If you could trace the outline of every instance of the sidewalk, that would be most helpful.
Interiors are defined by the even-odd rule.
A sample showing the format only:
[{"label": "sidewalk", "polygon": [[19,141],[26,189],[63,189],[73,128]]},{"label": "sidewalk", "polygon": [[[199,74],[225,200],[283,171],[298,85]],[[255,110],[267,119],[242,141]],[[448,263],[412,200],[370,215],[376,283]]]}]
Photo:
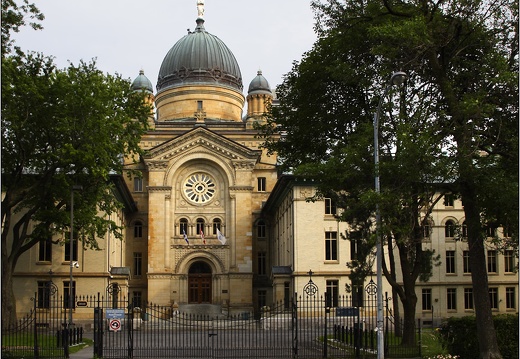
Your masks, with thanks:
[{"label": "sidewalk", "polygon": [[70,359],[92,359],[94,356],[93,349],[94,349],[92,345],[72,354],[70,354]]}]

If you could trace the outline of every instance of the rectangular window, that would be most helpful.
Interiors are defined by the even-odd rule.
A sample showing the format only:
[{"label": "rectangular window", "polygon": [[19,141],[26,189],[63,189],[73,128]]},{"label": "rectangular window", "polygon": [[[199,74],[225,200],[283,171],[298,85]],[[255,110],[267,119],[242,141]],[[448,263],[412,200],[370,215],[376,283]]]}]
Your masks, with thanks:
[{"label": "rectangular window", "polygon": [[38,281],[37,296],[37,304],[38,308],[42,308],[46,309],[50,308],[50,296],[51,282],[49,281]]},{"label": "rectangular window", "polygon": [[488,273],[496,273],[497,271],[497,252],[494,250],[488,250],[487,253],[487,267]]},{"label": "rectangular window", "polygon": [[504,253],[504,258],[505,272],[508,273],[513,273],[515,269],[514,259],[514,255],[512,250],[505,250]]},{"label": "rectangular window", "polygon": [[[64,303],[64,308],[71,308],[69,304],[70,304],[69,300],[70,296],[70,281],[67,281],[63,282],[64,293],[63,297]],[[74,300],[76,296],[76,283],[74,280],[72,283],[72,307],[74,310],[75,306],[75,300]]]},{"label": "rectangular window", "polygon": [[516,302],[515,287],[506,287],[506,309],[515,309],[516,307]]},{"label": "rectangular window", "polygon": [[498,288],[494,287],[493,288],[489,288],[490,304],[491,309],[498,309],[498,302],[499,304],[498,297]]},{"label": "rectangular window", "polygon": [[143,276],[142,275],[142,259],[143,261],[142,253],[140,252],[134,252],[133,255],[133,260],[134,268],[133,275],[137,277]]},{"label": "rectangular window", "polygon": [[447,288],[447,309],[450,310],[456,310],[457,306],[456,303],[456,288]]},{"label": "rectangular window", "polygon": [[472,310],[473,308],[473,297],[472,288],[464,288],[464,309],[468,310]]},{"label": "rectangular window", "polygon": [[257,178],[257,190],[260,192],[265,192],[266,190],[266,178],[264,177],[261,177]]},{"label": "rectangular window", "polygon": [[267,304],[267,291],[265,290],[258,290],[258,302],[259,308],[262,308],[266,306]]},{"label": "rectangular window", "polygon": [[427,288],[426,289],[422,289],[422,310],[425,311],[431,311],[432,305],[432,296],[431,289]]},{"label": "rectangular window", "polygon": [[453,207],[454,205],[454,195],[450,193],[444,195],[444,206],[449,207]]},{"label": "rectangular window", "polygon": [[337,307],[338,305],[339,285],[339,281],[337,280],[327,280],[326,283],[326,303],[327,307]]},{"label": "rectangular window", "polygon": [[134,308],[137,307],[142,307],[142,292],[140,291],[134,291],[132,297],[132,304]]},{"label": "rectangular window", "polygon": [[[78,261],[78,240],[76,239],[74,239],[72,245],[72,249],[73,253],[72,257],[72,261]],[[70,250],[70,239],[66,241],[65,246],[65,254],[64,261],[71,261]],[[70,238],[70,237],[71,236],[67,237]]]},{"label": "rectangular window", "polygon": [[467,250],[463,251],[463,272],[466,273],[471,273],[471,271],[469,259],[469,251],[465,251]]},{"label": "rectangular window", "polygon": [[325,232],[325,260],[338,260],[337,245],[337,232]]},{"label": "rectangular window", "polygon": [[258,252],[258,274],[261,275],[266,275],[266,253],[264,252]]},{"label": "rectangular window", "polygon": [[456,273],[455,260],[455,251],[449,250],[447,251],[446,252],[446,273],[449,274],[454,274]]},{"label": "rectangular window", "polygon": [[142,192],[143,190],[143,182],[142,178],[138,177],[134,177],[134,192]]},{"label": "rectangular window", "polygon": [[203,101],[199,100],[197,102],[197,110],[199,111],[203,110]]},{"label": "rectangular window", "polygon": [[45,240],[40,240],[39,245],[39,255],[38,260],[40,261],[51,262],[52,260],[52,243],[50,239],[43,239]]},{"label": "rectangular window", "polygon": [[350,259],[353,260],[357,260],[358,258],[359,246],[361,239],[361,232],[359,231],[353,231],[349,233],[350,245]]},{"label": "rectangular window", "polygon": [[335,215],[337,212],[337,210],[335,202],[330,198],[325,198],[325,214],[328,215]]},{"label": "rectangular window", "polygon": [[262,239],[266,237],[266,227],[265,222],[261,221],[260,220],[257,224],[257,238],[262,238]]},{"label": "rectangular window", "polygon": [[134,225],[134,238],[139,239],[141,239],[143,235],[143,225],[140,221],[136,221]]}]

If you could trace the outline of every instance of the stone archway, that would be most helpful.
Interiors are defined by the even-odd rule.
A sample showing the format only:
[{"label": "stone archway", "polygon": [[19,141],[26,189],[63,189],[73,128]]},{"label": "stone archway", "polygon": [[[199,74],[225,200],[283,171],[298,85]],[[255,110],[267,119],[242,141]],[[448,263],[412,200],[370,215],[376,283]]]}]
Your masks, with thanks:
[{"label": "stone archway", "polygon": [[190,267],[188,273],[188,303],[193,304],[203,304],[201,303],[210,304],[212,301],[212,271],[210,265],[202,261],[195,261]]}]

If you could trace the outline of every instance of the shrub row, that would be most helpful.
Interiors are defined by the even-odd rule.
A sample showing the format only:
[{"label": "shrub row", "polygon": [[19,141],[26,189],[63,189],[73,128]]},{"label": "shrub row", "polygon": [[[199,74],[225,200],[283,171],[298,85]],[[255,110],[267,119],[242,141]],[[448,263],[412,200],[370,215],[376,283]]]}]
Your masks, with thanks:
[{"label": "shrub row", "polygon": [[[476,323],[476,318],[472,316],[457,318],[449,318],[438,330],[442,345],[447,348],[450,354],[457,355],[462,359],[470,359],[479,358],[479,348]],[[499,315],[494,316],[494,324],[496,332],[499,349],[504,359],[519,359],[519,318],[518,313],[513,315],[509,314]]]}]

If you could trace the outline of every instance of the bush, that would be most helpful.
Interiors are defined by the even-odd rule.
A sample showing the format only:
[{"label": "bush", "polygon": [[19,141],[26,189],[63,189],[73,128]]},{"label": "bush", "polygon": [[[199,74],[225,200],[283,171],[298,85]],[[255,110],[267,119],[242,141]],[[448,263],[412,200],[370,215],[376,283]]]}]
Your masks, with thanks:
[{"label": "bush", "polygon": [[[476,320],[475,316],[468,316],[459,318],[449,318],[438,330],[442,345],[447,348],[449,353],[460,356],[461,359],[472,359],[480,357],[477,333]],[[500,315],[494,316],[494,324],[496,332],[499,349],[504,359],[515,359],[519,358],[518,354],[519,330],[519,317],[517,313],[514,315]]]}]

